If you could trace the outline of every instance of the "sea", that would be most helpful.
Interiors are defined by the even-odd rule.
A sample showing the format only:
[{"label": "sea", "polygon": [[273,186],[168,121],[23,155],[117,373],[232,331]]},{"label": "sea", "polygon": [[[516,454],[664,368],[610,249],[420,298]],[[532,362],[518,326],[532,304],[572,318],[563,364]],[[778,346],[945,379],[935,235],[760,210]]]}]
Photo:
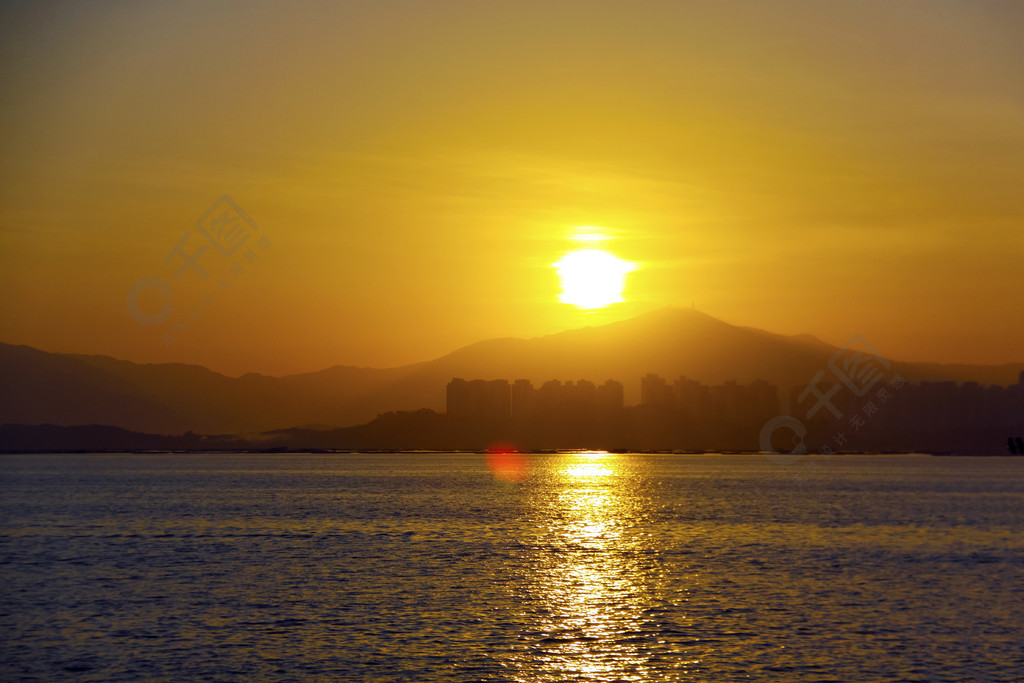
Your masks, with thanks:
[{"label": "sea", "polygon": [[91,454],[0,455],[0,681],[864,681],[1024,681],[1024,458],[903,455],[808,457],[782,462],[758,455],[575,452],[527,455],[458,453],[344,454]]}]

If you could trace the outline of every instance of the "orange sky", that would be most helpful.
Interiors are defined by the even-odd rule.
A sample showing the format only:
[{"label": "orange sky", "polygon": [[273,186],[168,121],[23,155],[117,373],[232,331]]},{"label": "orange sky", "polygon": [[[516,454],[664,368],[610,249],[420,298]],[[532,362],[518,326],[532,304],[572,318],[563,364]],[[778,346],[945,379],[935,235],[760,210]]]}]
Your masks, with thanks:
[{"label": "orange sky", "polygon": [[[691,306],[729,322],[786,333],[810,333],[839,346],[857,332],[892,359],[992,363],[1024,360],[1024,4],[1011,2],[517,2],[4,3],[0,17],[0,340],[56,351],[105,354],[142,362],[197,362],[228,374],[300,372],[341,364],[389,366],[429,359],[483,338],[535,335],[614,320],[668,305]],[[598,226],[612,237],[601,246],[639,266],[627,278],[626,301],[589,314],[559,302],[554,262],[575,246],[570,238],[579,226]],[[226,258],[209,246],[200,261],[210,279],[163,261],[184,235],[189,252],[205,244],[195,222],[222,195],[229,195],[257,226],[243,249]],[[126,294],[142,278],[160,278],[172,285],[171,313],[163,323],[146,327],[127,312]],[[165,303],[152,289],[138,303],[150,313]]]}]

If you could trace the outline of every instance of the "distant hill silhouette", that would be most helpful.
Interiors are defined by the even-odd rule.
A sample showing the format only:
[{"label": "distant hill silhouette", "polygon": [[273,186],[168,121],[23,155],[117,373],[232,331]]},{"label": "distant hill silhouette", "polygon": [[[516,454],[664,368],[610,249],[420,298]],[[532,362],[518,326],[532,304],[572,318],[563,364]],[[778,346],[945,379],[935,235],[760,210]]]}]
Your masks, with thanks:
[{"label": "distant hill silhouette", "polygon": [[0,396],[0,423],[71,425],[107,424],[145,433],[180,434],[188,430],[203,433],[250,433],[313,423],[335,426],[365,421],[390,407],[368,401],[367,396],[388,386],[398,376],[416,366],[394,370],[383,370],[337,366],[319,372],[276,378],[252,373],[233,379],[196,365],[176,364],[137,364],[108,357],[48,353],[25,346],[0,345],[0,379],[5,389]]},{"label": "distant hill silhouette", "polygon": [[6,424],[0,426],[0,452],[129,452],[175,450],[199,451],[216,450],[240,450],[263,447],[263,442],[248,442],[228,437],[209,437],[192,433],[176,436],[149,434],[126,430],[118,427],[98,425],[67,426]]},{"label": "distant hill silhouette", "polygon": [[[824,369],[836,348],[807,335],[786,336],[728,324],[697,311],[667,308],[608,325],[578,329],[532,339],[494,339],[473,344],[431,361],[390,369],[337,366],[316,372],[278,377],[250,374],[234,379],[192,364],[138,364],[102,356],[47,353],[30,347],[0,344],[0,424],[109,425],[146,433],[181,434],[188,430],[206,434],[245,434],[312,424],[336,427],[360,424],[389,411],[444,410],[445,385],[453,377],[545,380],[616,379],[625,384],[627,404],[638,401],[639,377],[651,371],[672,380],[682,374],[710,385],[732,379],[745,384],[761,378],[779,386],[781,394],[807,383],[816,372]],[[1016,382],[1024,363],[995,366],[919,364],[893,361],[892,371],[901,373],[908,381],[945,380],[1008,385]]]}]

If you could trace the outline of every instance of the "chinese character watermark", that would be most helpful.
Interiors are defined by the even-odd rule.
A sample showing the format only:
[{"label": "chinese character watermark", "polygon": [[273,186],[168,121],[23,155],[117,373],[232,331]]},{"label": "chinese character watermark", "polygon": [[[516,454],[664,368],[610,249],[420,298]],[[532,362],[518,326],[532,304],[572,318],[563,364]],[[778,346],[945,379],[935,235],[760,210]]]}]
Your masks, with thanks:
[{"label": "chinese character watermark", "polygon": [[[246,271],[271,244],[269,236],[260,233],[254,221],[228,196],[224,194],[196,222],[195,229],[185,231],[162,261],[166,269],[165,277],[151,276],[141,278],[129,287],[126,299],[127,312],[139,323],[148,327],[160,327],[160,343],[166,347],[174,343],[210,306],[218,291],[225,290]],[[180,301],[174,286],[183,278],[198,278],[212,283],[197,300]],[[160,303],[159,310],[147,312],[140,303],[146,293],[154,293]]]},{"label": "chinese character watermark", "polygon": [[[778,464],[791,464],[806,460],[810,452],[816,452],[826,459],[847,446],[849,440],[848,433],[856,434],[867,427],[871,421],[905,384],[905,380],[898,374],[887,377],[892,365],[862,335],[855,335],[828,360],[827,367],[836,382],[824,384],[827,371],[819,370],[798,396],[796,402],[801,407],[805,407],[804,420],[831,418],[833,422],[843,421],[843,426],[813,447],[807,443],[808,429],[803,421],[789,415],[778,416],[764,423],[759,435],[759,446],[762,454]],[[851,405],[849,400],[837,405],[844,389],[857,399],[864,399],[852,414],[847,415]],[[776,444],[785,444],[786,452],[777,451]]]}]

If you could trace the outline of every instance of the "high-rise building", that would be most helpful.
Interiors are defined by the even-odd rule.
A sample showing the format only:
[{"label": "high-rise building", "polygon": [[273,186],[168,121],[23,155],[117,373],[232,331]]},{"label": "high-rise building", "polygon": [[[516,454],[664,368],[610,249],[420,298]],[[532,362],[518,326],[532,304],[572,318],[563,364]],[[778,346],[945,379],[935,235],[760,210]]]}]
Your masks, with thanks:
[{"label": "high-rise building", "polygon": [[670,407],[673,403],[672,388],[668,386],[665,380],[657,374],[651,373],[647,373],[641,380],[641,404],[646,405],[662,407]]},{"label": "high-rise building", "polygon": [[620,382],[610,379],[596,389],[596,404],[598,409],[605,412],[621,410],[624,406],[624,387]]},{"label": "high-rise building", "polygon": [[766,419],[779,414],[780,407],[777,387],[764,380],[756,380],[748,386],[748,390],[751,400],[751,408],[755,417],[759,419]]},{"label": "high-rise building", "polygon": [[531,382],[525,379],[517,379],[513,384],[511,388],[511,397],[510,412],[512,417],[518,419],[526,418],[530,416],[534,413],[536,400],[536,391]]},{"label": "high-rise building", "polygon": [[505,418],[510,417],[511,392],[508,380],[475,380],[467,381],[461,378],[455,378],[448,383],[446,391],[446,412],[450,415],[461,417]]}]

